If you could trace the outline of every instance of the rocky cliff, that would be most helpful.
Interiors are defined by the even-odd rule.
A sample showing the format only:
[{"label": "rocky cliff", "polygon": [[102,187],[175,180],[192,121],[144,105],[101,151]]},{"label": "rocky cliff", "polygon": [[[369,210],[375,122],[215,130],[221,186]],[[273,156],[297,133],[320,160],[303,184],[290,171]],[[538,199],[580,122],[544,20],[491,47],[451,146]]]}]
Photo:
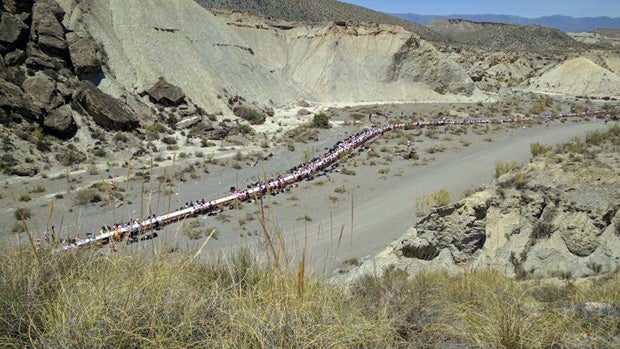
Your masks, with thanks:
[{"label": "rocky cliff", "polygon": [[444,270],[451,273],[473,269],[495,269],[513,277],[584,277],[613,272],[620,266],[620,179],[620,127],[616,125],[605,135],[595,132],[589,134],[585,141],[577,140],[552,150],[532,147],[537,156],[528,164],[500,177],[486,188],[448,206],[435,208],[414,227],[383,251],[367,260],[359,267],[340,275],[340,279],[351,281],[369,273],[377,275],[394,268],[405,271],[410,275],[431,270]]}]

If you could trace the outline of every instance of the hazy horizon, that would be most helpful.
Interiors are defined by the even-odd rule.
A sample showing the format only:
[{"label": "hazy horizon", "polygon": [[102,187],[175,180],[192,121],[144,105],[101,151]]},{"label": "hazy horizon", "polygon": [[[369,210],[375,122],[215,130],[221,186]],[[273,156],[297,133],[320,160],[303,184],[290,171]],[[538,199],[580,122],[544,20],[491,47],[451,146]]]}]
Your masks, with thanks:
[{"label": "hazy horizon", "polygon": [[453,15],[478,15],[482,14],[505,15],[533,18],[558,15],[576,17],[620,17],[620,0],[598,0],[594,2],[588,2],[581,0],[523,0],[516,2],[489,0],[464,1],[460,0],[393,0],[388,2],[381,0],[344,0],[342,1],[386,13],[408,13],[422,15],[438,15],[442,16]]}]

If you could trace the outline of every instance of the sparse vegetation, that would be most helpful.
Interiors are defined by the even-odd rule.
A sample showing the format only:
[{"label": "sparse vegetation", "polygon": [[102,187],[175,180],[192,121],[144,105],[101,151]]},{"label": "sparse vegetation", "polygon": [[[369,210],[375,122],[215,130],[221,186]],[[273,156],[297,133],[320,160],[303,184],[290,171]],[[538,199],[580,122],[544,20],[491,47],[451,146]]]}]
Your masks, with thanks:
[{"label": "sparse vegetation", "polygon": [[342,168],[342,170],[340,171],[343,175],[347,175],[352,176],[356,175],[356,172],[347,168]]},{"label": "sparse vegetation", "polygon": [[428,206],[432,206],[439,207],[448,205],[450,203],[451,199],[449,192],[444,188],[443,188],[438,191],[431,194],[426,197],[426,201]]},{"label": "sparse vegetation", "polygon": [[530,150],[531,154],[533,157],[537,157],[543,154],[550,152],[553,148],[550,146],[546,146],[536,142],[537,143],[532,143],[530,146]]},{"label": "sparse vegetation", "polygon": [[24,221],[29,219],[32,217],[32,213],[31,209],[27,208],[17,208],[14,212],[14,216],[16,220],[20,221]]},{"label": "sparse vegetation", "polygon": [[237,107],[234,112],[237,116],[247,121],[251,124],[256,125],[262,124],[266,121],[266,116],[260,112],[254,109],[246,107]]},{"label": "sparse vegetation", "polygon": [[75,197],[75,202],[80,205],[85,205],[89,203],[94,203],[101,202],[103,199],[98,189],[92,188],[86,188],[78,191]]},{"label": "sparse vegetation", "polygon": [[503,162],[500,161],[496,162],[494,176],[496,178],[502,177],[501,176],[510,172],[519,167],[519,164],[515,161]]},{"label": "sparse vegetation", "polygon": [[314,128],[318,128],[327,129],[331,127],[330,123],[329,122],[329,117],[324,113],[314,114],[311,124],[309,125]]},{"label": "sparse vegetation", "polygon": [[544,239],[549,238],[553,232],[555,228],[552,223],[542,221],[538,221],[534,226],[532,230],[531,236],[533,240]]}]

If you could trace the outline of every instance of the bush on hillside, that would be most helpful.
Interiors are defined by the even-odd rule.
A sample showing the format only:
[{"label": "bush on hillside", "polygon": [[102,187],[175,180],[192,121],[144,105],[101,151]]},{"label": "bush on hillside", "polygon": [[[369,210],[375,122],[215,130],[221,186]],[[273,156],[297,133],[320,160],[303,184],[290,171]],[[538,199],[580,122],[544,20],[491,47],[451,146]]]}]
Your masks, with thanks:
[{"label": "bush on hillside", "polygon": [[538,156],[546,153],[552,150],[552,146],[546,146],[536,142],[537,143],[532,143],[530,146],[531,155],[534,157],[538,157]]},{"label": "bush on hillside", "polygon": [[315,114],[311,123],[311,127],[315,128],[319,128],[326,129],[330,128],[331,126],[329,122],[329,117],[324,113],[318,113],[320,114]]},{"label": "bush on hillside", "polygon": [[431,194],[426,197],[426,202],[427,206],[440,207],[448,205],[450,203],[451,199],[449,192],[444,188],[443,188],[438,191]]},{"label": "bush on hillside", "polygon": [[255,125],[264,124],[266,117],[265,115],[254,109],[246,107],[238,107],[232,112],[237,116],[249,122],[250,124]]}]

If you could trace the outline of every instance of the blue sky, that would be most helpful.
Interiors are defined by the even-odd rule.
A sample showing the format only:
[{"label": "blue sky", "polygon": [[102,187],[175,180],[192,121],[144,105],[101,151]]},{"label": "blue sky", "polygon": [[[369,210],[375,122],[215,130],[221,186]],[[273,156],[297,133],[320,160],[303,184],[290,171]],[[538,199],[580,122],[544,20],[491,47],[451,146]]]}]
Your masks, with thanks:
[{"label": "blue sky", "polygon": [[553,15],[563,15],[577,17],[596,17],[601,16],[620,17],[620,0],[344,0],[344,1],[382,12],[393,13],[411,13],[427,15],[476,14],[500,14],[521,16],[530,18]]}]

